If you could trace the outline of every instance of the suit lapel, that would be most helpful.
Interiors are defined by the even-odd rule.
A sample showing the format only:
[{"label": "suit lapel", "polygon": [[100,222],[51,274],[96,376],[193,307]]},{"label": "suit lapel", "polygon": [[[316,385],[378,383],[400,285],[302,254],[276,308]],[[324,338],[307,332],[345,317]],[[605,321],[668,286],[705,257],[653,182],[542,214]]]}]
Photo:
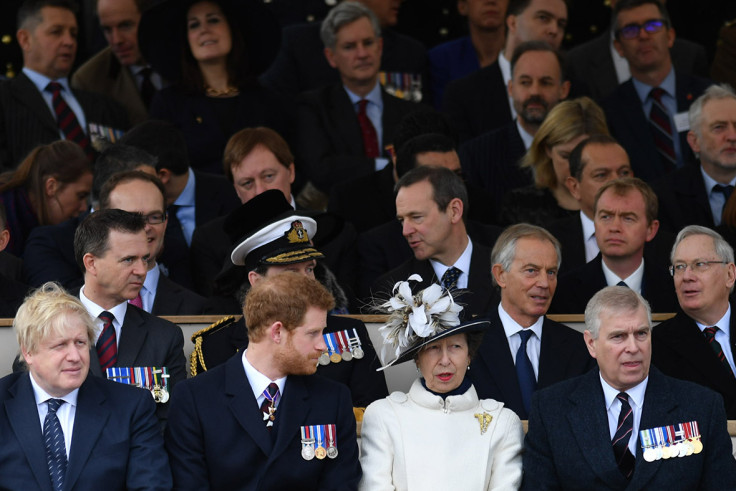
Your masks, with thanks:
[{"label": "suit lapel", "polygon": [[105,399],[104,393],[100,389],[98,380],[89,378],[80,388],[79,392],[70,453],[69,464],[65,481],[65,488],[71,489],[85,466],[93,455],[93,450],[104,429],[110,415],[109,409],[104,405]]},{"label": "suit lapel", "polygon": [[598,370],[591,370],[588,374],[582,377],[578,388],[568,396],[574,405],[567,416],[570,426],[570,432],[574,437],[591,470],[604,482],[609,483],[611,488],[624,489],[628,483],[617,467],[612,449],[605,403]]},{"label": "suit lapel", "polygon": [[475,241],[471,255],[470,268],[468,276],[468,289],[471,293],[468,300],[468,310],[473,313],[480,314],[489,311],[492,295],[491,288],[493,288],[491,278],[490,251]]},{"label": "suit lapel", "polygon": [[152,315],[161,315],[160,312],[178,312],[182,298],[176,294],[174,290],[175,286],[173,282],[163,274],[161,274],[156,289],[156,293],[152,310]]},{"label": "suit lapel", "polygon": [[46,490],[52,490],[45,454],[45,449],[42,437],[42,433],[34,395],[30,380],[30,375],[26,373],[19,377],[15,384],[8,389],[12,397],[5,401],[5,409],[9,423],[28,461],[32,471],[40,488]]},{"label": "suit lapel", "polygon": [[147,337],[147,333],[143,316],[137,308],[128,303],[123,325],[121,329],[121,334],[118,346],[118,353],[117,366],[135,366],[135,361]]},{"label": "suit lapel", "polygon": [[244,370],[240,356],[232,356],[225,367],[226,372],[225,387],[226,394],[231,397],[228,407],[236,419],[253,441],[266,456],[271,455],[273,443],[270,435],[264,423],[250,384]]},{"label": "suit lapel", "polygon": [[539,365],[538,388],[543,388],[548,386],[557,381],[565,380],[566,355],[568,348],[565,344],[563,339],[558,335],[557,326],[552,325],[545,316],[543,321]]},{"label": "suit lapel", "polygon": [[23,105],[28,107],[36,116],[41,123],[58,134],[59,129],[57,125],[48,106],[47,106],[43,97],[30,79],[22,72],[9,82],[13,92],[14,97]]},{"label": "suit lapel", "polygon": [[362,131],[359,125],[356,113],[353,107],[349,97],[342,85],[336,85],[329,89],[329,99],[330,105],[326,110],[344,145],[346,145],[353,155],[364,155],[362,136]]}]

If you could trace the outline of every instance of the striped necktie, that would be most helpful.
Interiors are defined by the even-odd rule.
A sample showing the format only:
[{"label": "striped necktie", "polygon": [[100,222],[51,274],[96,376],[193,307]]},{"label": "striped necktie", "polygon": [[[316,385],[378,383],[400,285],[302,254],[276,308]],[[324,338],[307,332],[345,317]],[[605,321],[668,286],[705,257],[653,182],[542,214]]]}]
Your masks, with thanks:
[{"label": "striped necktie", "polygon": [[662,96],[666,93],[662,88],[656,87],[650,91],[650,96],[652,103],[649,116],[650,127],[654,139],[655,145],[662,161],[668,171],[674,169],[677,164],[677,159],[674,148],[673,134],[668,111],[662,102]]},{"label": "striped necktie", "polygon": [[628,447],[633,429],[633,411],[628,400],[628,394],[624,392],[620,392],[616,397],[621,403],[621,407],[618,422],[617,429],[612,440],[612,445],[616,461],[620,471],[629,480],[633,474],[635,459]]},{"label": "striped necktie", "polygon": [[702,331],[709,345],[714,352],[721,363],[731,376],[732,377],[734,376],[733,372],[729,363],[725,356],[721,345],[715,338],[716,333],[720,329],[716,326],[710,326],[712,327],[707,327]]},{"label": "striped necktie", "polygon": [[88,137],[84,132],[75,114],[61,95],[63,87],[60,83],[51,81],[44,89],[52,94],[52,104],[56,117],[58,126],[64,135],[66,139],[77,143],[91,159],[93,156],[92,149]]},{"label": "striped necktie", "polygon": [[98,316],[103,322],[103,329],[96,344],[96,348],[100,365],[103,371],[116,365],[117,361],[117,343],[115,330],[113,324],[114,317],[110,312],[104,311]]}]

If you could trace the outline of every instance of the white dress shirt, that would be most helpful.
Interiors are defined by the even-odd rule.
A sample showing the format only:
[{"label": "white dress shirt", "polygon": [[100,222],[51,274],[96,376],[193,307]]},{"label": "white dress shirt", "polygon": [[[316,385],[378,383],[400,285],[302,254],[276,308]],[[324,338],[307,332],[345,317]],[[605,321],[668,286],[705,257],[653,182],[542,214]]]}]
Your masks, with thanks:
[{"label": "white dress shirt", "polygon": [[445,265],[434,259],[430,259],[430,263],[435,273],[435,275],[440,281],[445,272],[451,267],[455,267],[459,269],[461,273],[457,281],[456,288],[461,289],[466,289],[468,285],[471,258],[473,249],[472,242],[468,236],[468,244],[464,251],[455,263],[451,265]]},{"label": "white dress shirt", "polygon": [[79,389],[75,389],[68,394],[62,397],[56,397],[52,396],[42,389],[35,380],[32,373],[30,373],[30,379],[32,386],[39,416],[42,435],[45,420],[48,410],[48,405],[47,401],[50,399],[60,399],[66,402],[59,407],[56,413],[64,435],[67,459],[69,458],[75,417],[76,413],[77,401]]},{"label": "white dress shirt", "polygon": [[[648,378],[647,378],[634,387],[626,391],[629,397],[629,403],[633,411],[633,416],[632,433],[628,445],[628,447],[634,457],[636,457],[640,423]],[[608,419],[610,436],[612,441],[618,427],[618,423],[621,407],[621,402],[616,398],[620,391],[610,386],[601,376],[600,378],[604,394],[604,397]]]}]

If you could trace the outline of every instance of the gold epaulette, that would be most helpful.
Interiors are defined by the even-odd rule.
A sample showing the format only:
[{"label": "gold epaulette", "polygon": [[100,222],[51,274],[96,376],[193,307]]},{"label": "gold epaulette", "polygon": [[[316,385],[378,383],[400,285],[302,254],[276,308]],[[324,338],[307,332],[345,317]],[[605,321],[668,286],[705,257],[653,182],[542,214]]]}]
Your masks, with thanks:
[{"label": "gold epaulette", "polygon": [[199,372],[198,365],[203,372],[207,370],[202,351],[202,345],[203,339],[206,335],[214,333],[236,321],[237,316],[226,316],[207,327],[195,332],[191,337],[191,340],[194,344],[194,348],[190,355],[190,373],[192,377],[196,376]]}]

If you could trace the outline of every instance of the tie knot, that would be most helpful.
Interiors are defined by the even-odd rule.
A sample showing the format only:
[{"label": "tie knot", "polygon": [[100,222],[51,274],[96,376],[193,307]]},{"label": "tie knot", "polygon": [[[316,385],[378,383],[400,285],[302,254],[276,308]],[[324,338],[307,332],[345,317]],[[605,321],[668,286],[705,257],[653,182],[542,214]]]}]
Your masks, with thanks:
[{"label": "tie knot", "polygon": [[368,102],[369,101],[365,99],[361,99],[358,103],[359,114],[364,114],[366,113],[366,109]]},{"label": "tie knot", "polygon": [[59,408],[65,401],[60,399],[50,399],[47,401],[48,411],[49,413],[53,414],[57,412]]},{"label": "tie knot", "polygon": [[660,87],[654,87],[650,92],[650,97],[661,103],[662,96],[666,93],[665,90]]},{"label": "tie knot", "polygon": [[723,194],[727,201],[734,189],[734,185],[715,184],[717,185],[714,185],[712,191],[714,192]]},{"label": "tie knot", "polygon": [[452,266],[446,270],[441,279],[441,283],[447,290],[455,288],[458,280],[462,272],[459,268]]},{"label": "tie knot", "polygon": [[272,382],[268,385],[267,390],[270,396],[273,397],[279,392],[279,389],[277,384]]},{"label": "tie knot", "polygon": [[532,335],[533,331],[525,329],[522,329],[519,333],[520,339],[521,337],[522,346],[525,346]]},{"label": "tie knot", "polygon": [[102,320],[105,326],[113,322],[114,317],[111,313],[107,311],[104,311],[100,313],[98,317]]},{"label": "tie knot", "polygon": [[626,282],[622,280],[618,282],[617,285],[618,286],[628,287],[629,286],[625,283]]},{"label": "tie knot", "polygon": [[615,397],[623,404],[629,404],[628,398],[628,394],[625,392],[621,392]]},{"label": "tie knot", "polygon": [[719,328],[716,326],[712,326],[710,327],[706,327],[703,332],[706,338],[709,339],[713,339],[715,336]]},{"label": "tie knot", "polygon": [[56,92],[60,92],[63,88],[63,87],[60,83],[52,81],[53,82],[49,82],[45,89],[45,90],[53,93]]}]

